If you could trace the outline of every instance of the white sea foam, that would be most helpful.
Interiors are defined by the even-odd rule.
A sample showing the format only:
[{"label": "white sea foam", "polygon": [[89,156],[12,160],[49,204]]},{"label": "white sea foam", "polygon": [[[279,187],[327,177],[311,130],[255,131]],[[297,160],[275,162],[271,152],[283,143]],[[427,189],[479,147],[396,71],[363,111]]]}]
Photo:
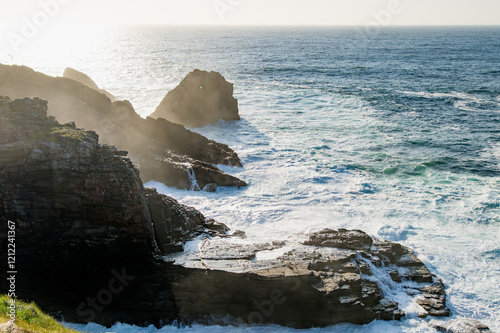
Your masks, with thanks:
[{"label": "white sea foam", "polygon": [[70,328],[79,330],[80,332],[95,333],[156,333],[168,333],[172,332],[181,333],[194,333],[198,332],[211,333],[231,333],[235,332],[242,333],[260,333],[277,332],[288,333],[293,332],[316,333],[372,333],[376,332],[397,333],[413,332],[424,333],[435,333],[436,331],[429,327],[425,321],[412,319],[400,321],[394,321],[390,322],[377,320],[369,324],[361,326],[349,324],[342,324],[324,328],[298,329],[292,329],[275,325],[267,326],[253,327],[241,326],[237,327],[231,326],[205,326],[195,325],[179,329],[173,326],[168,326],[158,329],[152,326],[144,328],[140,328],[136,326],[121,324],[117,324],[109,328],[94,324],[85,325],[67,324]]},{"label": "white sea foam", "polygon": [[[481,94],[460,92],[460,81],[456,90],[443,93],[421,92],[421,84],[445,91],[441,83],[425,77],[411,82],[405,72],[396,79],[393,58],[384,56],[377,59],[381,72],[369,77],[354,70],[359,62],[371,62],[376,55],[370,54],[367,61],[351,35],[316,32],[302,36],[306,47],[289,49],[293,44],[272,42],[295,38],[297,34],[280,32],[277,38],[268,32],[224,31],[231,42],[221,42],[214,31],[195,30],[188,32],[173,28],[165,31],[121,30],[117,33],[99,32],[87,38],[88,44],[76,38],[69,45],[62,39],[45,44],[39,43],[30,47],[35,52],[16,55],[0,43],[0,62],[27,65],[50,75],[61,75],[67,65],[87,73],[102,87],[122,99],[131,100],[139,113],[144,116],[152,112],[167,92],[175,87],[187,73],[195,68],[219,71],[234,84],[242,121],[224,122],[194,130],[234,148],[242,159],[244,168],[219,167],[223,170],[247,181],[250,187],[241,189],[219,188],[216,193],[197,192],[173,189],[152,181],[148,184],[236,230],[246,230],[248,237],[245,242],[270,241],[325,228],[359,228],[372,235],[409,245],[447,287],[448,303],[456,316],[477,318],[496,330],[500,330],[500,248],[498,242],[500,231],[500,180],[496,177],[429,167],[424,162],[442,156],[443,151],[424,147],[404,147],[401,143],[410,140],[439,139],[446,143],[446,135],[466,133],[469,124],[444,123],[433,129],[429,138],[416,134],[413,127],[428,129],[433,119],[424,119],[415,106],[405,113],[395,107],[392,117],[387,117],[387,104],[378,109],[373,106],[387,98],[380,90],[388,89],[395,94],[393,82],[403,95],[421,97],[426,104],[437,109],[449,99],[457,110],[478,114],[482,111],[500,110],[500,100],[494,84],[484,83],[497,97],[488,98]],[[366,326],[344,325],[302,331],[309,332],[433,332],[423,320],[406,319],[400,322],[376,321]],[[168,325],[159,332],[297,332],[293,329],[278,327],[208,327],[196,326],[179,330]],[[110,329],[91,324],[77,327],[84,332],[158,332],[153,327],[143,328],[119,324]],[[304,70],[296,74],[262,73],[263,57],[268,57],[274,66],[294,66],[300,58]],[[481,158],[500,160],[500,149],[497,143],[488,141],[482,147]],[[497,53],[483,52],[488,43],[475,38],[481,47],[475,57],[486,57],[481,66],[487,66]],[[457,60],[452,63],[463,76],[478,72],[466,61]],[[420,52],[417,56],[427,58],[430,67],[441,68],[432,57]],[[391,52],[405,51],[403,37]],[[377,48],[380,41],[378,38],[363,46]],[[467,78],[477,86],[484,84],[476,77]],[[198,243],[188,242],[187,249],[197,250]],[[445,39],[453,45],[463,37]],[[322,54],[325,59],[315,60],[310,57]],[[452,53],[463,48],[439,50]],[[408,309],[413,315],[419,309]],[[473,136],[472,141],[484,139]],[[272,252],[261,255],[277,255]]]},{"label": "white sea foam", "polygon": [[[496,111],[500,111],[500,104],[497,98],[493,100],[481,98],[472,94],[460,92],[442,93],[417,92],[411,91],[399,91],[402,93],[412,96],[416,96],[428,99],[457,99],[454,103],[454,107],[460,110],[474,112],[482,112],[486,109],[492,109]],[[487,105],[487,108],[479,108],[478,105]]]}]

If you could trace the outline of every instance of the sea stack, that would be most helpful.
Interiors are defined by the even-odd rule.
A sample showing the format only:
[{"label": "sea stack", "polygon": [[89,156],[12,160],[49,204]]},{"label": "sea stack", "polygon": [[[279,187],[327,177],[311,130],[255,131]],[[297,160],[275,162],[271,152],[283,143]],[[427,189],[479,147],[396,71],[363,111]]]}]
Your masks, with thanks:
[{"label": "sea stack", "polygon": [[209,72],[196,69],[191,72],[182,80],[178,86],[167,94],[151,116],[154,118],[164,118],[175,123],[181,124],[187,127],[200,127],[211,124],[214,124],[221,120],[231,121],[240,119],[238,112],[238,102],[233,96],[233,84],[226,81],[222,75],[214,71]]},{"label": "sea stack", "polygon": [[36,97],[49,101],[48,114],[61,123],[75,122],[77,127],[95,131],[99,136],[99,142],[114,146],[129,153],[129,157],[141,172],[140,176],[144,182],[154,180],[170,186],[189,190],[193,184],[193,173],[198,186],[202,189],[209,184],[240,187],[247,186],[244,181],[225,173],[216,166],[220,164],[241,167],[241,162],[236,152],[226,145],[210,140],[199,134],[188,130],[181,125],[170,122],[164,119],[141,118],[135,111],[131,103],[127,101],[113,101],[101,92],[86,85],[93,86],[89,77],[83,73],[75,74],[76,71],[67,70],[65,74],[71,73],[83,83],[68,78],[47,76],[24,66],[9,66],[0,64],[0,93],[15,100],[26,97]]},{"label": "sea stack", "polygon": [[112,94],[107,91],[103,89],[100,89],[96,83],[87,75],[86,74],[69,67],[67,68],[66,68],[63,74],[63,78],[68,78],[81,83],[92,89],[96,90],[105,95],[112,101],[116,101],[117,99]]}]

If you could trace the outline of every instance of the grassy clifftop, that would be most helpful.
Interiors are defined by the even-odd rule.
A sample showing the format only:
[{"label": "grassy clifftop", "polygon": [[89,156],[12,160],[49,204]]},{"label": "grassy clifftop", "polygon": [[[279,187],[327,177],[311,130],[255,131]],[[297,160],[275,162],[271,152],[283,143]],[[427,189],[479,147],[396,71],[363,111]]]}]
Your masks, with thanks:
[{"label": "grassy clifftop", "polygon": [[55,319],[44,313],[37,307],[35,303],[28,303],[16,300],[16,315],[15,326],[9,326],[8,323],[10,319],[8,315],[9,312],[10,298],[3,294],[0,298],[0,332],[32,333],[47,333],[51,332],[66,333],[78,333],[76,331],[66,328],[58,322]]}]

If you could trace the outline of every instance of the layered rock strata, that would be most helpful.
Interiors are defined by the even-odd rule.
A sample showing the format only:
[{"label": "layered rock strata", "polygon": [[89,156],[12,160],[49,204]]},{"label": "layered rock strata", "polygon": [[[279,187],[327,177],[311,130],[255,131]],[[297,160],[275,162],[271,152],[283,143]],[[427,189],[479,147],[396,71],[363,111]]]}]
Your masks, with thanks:
[{"label": "layered rock strata", "polygon": [[[444,287],[441,281],[430,272],[411,250],[396,243],[374,239],[360,230],[325,230],[311,234],[293,237],[287,241],[244,246],[231,239],[219,239],[204,240],[197,251],[181,254],[173,254],[167,258],[182,266],[194,270],[187,276],[174,282],[173,287],[180,318],[188,322],[225,324],[223,323],[277,324],[299,328],[330,325],[343,322],[364,324],[376,319],[397,320],[405,316],[404,308],[413,302],[421,306],[418,316],[449,316],[451,312],[447,308]],[[397,303],[403,297],[405,304]]]}]

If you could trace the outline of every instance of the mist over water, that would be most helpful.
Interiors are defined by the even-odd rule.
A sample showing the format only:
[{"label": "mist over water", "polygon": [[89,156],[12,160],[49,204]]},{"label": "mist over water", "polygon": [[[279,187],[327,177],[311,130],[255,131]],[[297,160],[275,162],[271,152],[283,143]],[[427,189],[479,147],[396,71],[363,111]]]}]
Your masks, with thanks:
[{"label": "mist over water", "polygon": [[[21,54],[12,54],[8,45],[0,45],[0,63],[24,64],[51,75],[60,75],[69,66],[84,72],[119,99],[128,99],[143,116],[152,113],[168,90],[173,89],[187,73],[195,68],[218,71],[235,85],[235,97],[239,99],[241,122],[225,122],[194,130],[210,138],[227,144],[239,153],[245,168],[220,167],[250,183],[246,189],[219,189],[215,194],[172,189],[153,182],[148,184],[234,229],[245,230],[248,237],[244,242],[260,242],[279,239],[324,228],[359,228],[373,235],[410,246],[447,287],[449,305],[455,316],[479,319],[495,330],[500,330],[500,126],[500,44],[498,28],[407,28],[383,30],[379,35],[365,36],[355,28],[308,29],[300,28],[127,28],[100,32],[87,43],[34,43]],[[375,322],[367,326],[341,325],[307,332],[432,332],[423,321],[407,319],[400,322]],[[231,328],[194,326],[182,332],[266,332],[267,328]],[[120,324],[111,330],[120,332],[134,332],[138,329]],[[98,332],[101,328],[90,325],[80,329]],[[274,326],[273,331],[290,332],[294,330]],[[173,327],[165,327],[161,332],[178,331]]]}]

